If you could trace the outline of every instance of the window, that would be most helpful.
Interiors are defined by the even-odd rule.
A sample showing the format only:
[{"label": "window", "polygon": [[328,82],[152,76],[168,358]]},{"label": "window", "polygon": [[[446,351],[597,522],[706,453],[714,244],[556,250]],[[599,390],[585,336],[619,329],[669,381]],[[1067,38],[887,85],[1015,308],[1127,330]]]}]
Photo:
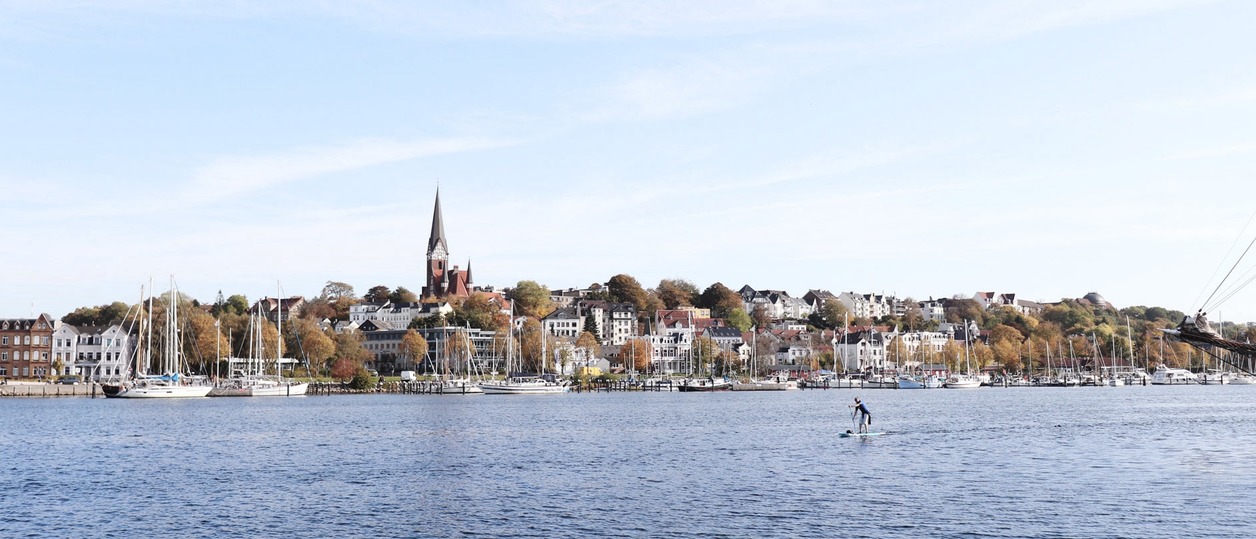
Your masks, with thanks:
[{"label": "window", "polygon": [[25,345],[29,345],[31,344],[31,340],[29,335],[25,336],[24,337],[24,343]]},{"label": "window", "polygon": [[4,337],[0,337],[0,345],[5,345],[6,347],[9,343],[9,337],[7,336],[2,336]]},{"label": "window", "polygon": [[3,352],[0,352],[0,361],[8,361],[9,357],[8,358],[9,355],[7,351]]},{"label": "window", "polygon": [[0,376],[7,376],[7,368],[2,366],[0,366]]}]

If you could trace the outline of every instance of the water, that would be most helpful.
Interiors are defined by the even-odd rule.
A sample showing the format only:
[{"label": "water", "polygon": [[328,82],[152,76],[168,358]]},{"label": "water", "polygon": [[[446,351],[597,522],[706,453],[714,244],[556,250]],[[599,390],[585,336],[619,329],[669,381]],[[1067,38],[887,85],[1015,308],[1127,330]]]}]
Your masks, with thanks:
[{"label": "water", "polygon": [[[346,396],[281,399],[113,400],[77,398],[0,400],[0,537],[129,537],[153,535],[212,537],[765,537],[832,536],[855,537],[1248,537],[1256,515],[1248,495],[1256,485],[1256,386],[1193,387],[1031,388],[964,390],[846,390],[745,393],[574,394],[559,396]],[[836,437],[851,425],[847,403],[863,396],[884,436],[863,440]]]}]

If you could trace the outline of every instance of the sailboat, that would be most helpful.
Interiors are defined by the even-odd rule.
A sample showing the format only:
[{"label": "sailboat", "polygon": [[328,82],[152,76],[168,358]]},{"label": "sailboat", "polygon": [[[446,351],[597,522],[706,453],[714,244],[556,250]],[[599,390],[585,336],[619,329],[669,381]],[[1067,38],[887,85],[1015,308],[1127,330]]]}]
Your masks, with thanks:
[{"label": "sailboat", "polygon": [[944,388],[957,389],[971,389],[980,387],[981,381],[979,377],[971,374],[971,367],[969,355],[969,344],[971,336],[971,331],[965,320],[965,366],[966,372],[962,374],[958,373],[953,373],[944,383]]},{"label": "sailboat", "polygon": [[545,337],[543,332],[541,338],[542,347],[541,370],[541,376],[510,376],[510,369],[511,363],[510,359],[513,352],[513,323],[514,317],[512,311],[511,322],[511,328],[508,334],[508,340],[505,365],[505,378],[501,380],[484,381],[478,385],[484,394],[559,394],[566,393],[569,389],[569,384],[548,380],[544,376],[545,354]]},{"label": "sailboat", "polygon": [[[450,355],[449,350],[449,337],[446,333],[445,345],[446,353],[445,362],[441,362],[439,356],[437,361],[438,365],[443,365],[446,374],[436,383],[433,393],[445,395],[481,395],[485,393],[481,386],[470,379],[470,373],[472,369],[471,355],[474,348],[467,333],[458,332],[454,335],[461,334],[464,339],[464,343],[466,347],[466,375],[455,378],[448,361]],[[437,347],[438,356],[441,347]]]},{"label": "sailboat", "polygon": [[[746,380],[733,381],[730,385],[725,381],[712,378],[708,380],[698,380],[693,383],[694,388],[710,388],[708,390],[730,389],[734,391],[782,391],[794,389],[798,389],[797,382],[789,380],[787,375],[780,374],[764,379],[759,379],[754,376],[758,370],[757,351],[757,330],[752,330],[756,338],[752,345],[751,374]],[[683,389],[692,384],[686,383],[681,385],[683,391],[704,390],[702,389]]]},{"label": "sailboat", "polygon": [[250,326],[252,332],[253,356],[244,362],[245,366],[243,370],[233,373],[232,377],[214,387],[207,396],[215,397],[236,396],[304,396],[307,392],[309,383],[282,377],[282,349],[283,345],[282,330],[282,291],[277,300],[276,323],[278,335],[273,375],[267,372],[266,361],[262,359],[264,354],[263,341],[263,325],[266,321],[261,312],[261,305],[259,301],[256,315],[252,319]]},{"label": "sailboat", "polygon": [[148,320],[143,364],[137,369],[135,378],[123,386],[114,394],[105,393],[107,397],[122,398],[190,398],[205,397],[213,387],[198,378],[189,377],[184,371],[185,367],[181,350],[182,344],[178,324],[178,292],[171,277],[170,304],[166,311],[164,346],[160,367],[163,374],[157,375],[147,375],[147,370],[151,364],[152,338],[152,310],[153,300],[150,287]]}]

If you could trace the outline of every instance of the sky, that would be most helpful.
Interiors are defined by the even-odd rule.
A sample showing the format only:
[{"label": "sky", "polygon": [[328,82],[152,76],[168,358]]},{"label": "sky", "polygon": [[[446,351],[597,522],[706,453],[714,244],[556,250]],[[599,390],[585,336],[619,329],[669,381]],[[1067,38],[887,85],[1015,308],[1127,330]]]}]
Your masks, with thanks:
[{"label": "sky", "polygon": [[1214,301],[1205,301],[1253,237],[1256,205],[1256,3],[1164,0],[1110,1],[543,1],[539,2],[0,0],[0,223],[5,227],[0,317],[62,316],[78,307],[137,300],[150,279],[164,292],[172,275],[180,290],[206,303],[223,294],[317,296],[327,281],[349,282],[360,294],[375,285],[421,289],[434,198],[439,188],[452,264],[471,264],[476,285],[502,288],[529,279],[554,289],[583,287],[624,272],[651,288],[665,278],[803,293],[812,288],[928,299],[993,291],[1048,303],[1097,291],[1118,307],[1146,304],[1189,312],[1208,305],[1212,319],[1256,320],[1256,290],[1242,288],[1251,261],[1243,259]]}]

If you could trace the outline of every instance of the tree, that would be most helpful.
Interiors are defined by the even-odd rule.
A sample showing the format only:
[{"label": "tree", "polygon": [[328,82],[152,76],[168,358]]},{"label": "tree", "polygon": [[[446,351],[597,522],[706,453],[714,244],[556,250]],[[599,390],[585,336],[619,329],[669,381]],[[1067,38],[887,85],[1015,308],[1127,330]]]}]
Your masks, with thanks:
[{"label": "tree", "polygon": [[946,319],[949,322],[955,324],[962,323],[966,320],[976,321],[980,326],[983,320],[983,310],[980,303],[973,299],[954,299],[947,302],[945,309]]},{"label": "tree", "polygon": [[392,292],[390,288],[384,285],[377,285],[370,288],[367,293],[363,297],[364,301],[372,303],[383,303],[389,300],[389,297]]},{"label": "tree", "polygon": [[585,315],[584,320],[583,329],[584,333],[590,334],[598,344],[602,343],[598,337],[598,326],[597,321],[593,315]]},{"label": "tree", "polygon": [[93,307],[81,307],[62,317],[62,322],[76,326],[108,326],[122,323],[132,307],[120,301],[116,301],[110,304]]},{"label": "tree", "polygon": [[356,332],[336,333],[333,339],[335,343],[335,350],[334,354],[337,359],[337,363],[343,359],[348,359],[360,365],[373,359],[373,354],[363,347],[363,339],[362,335]]},{"label": "tree", "polygon": [[543,318],[548,315],[555,309],[550,296],[550,289],[531,280],[522,280],[517,283],[515,287],[510,290],[506,297],[516,302],[520,313],[538,318]]},{"label": "tree", "polygon": [[429,351],[429,345],[424,337],[414,329],[408,329],[401,339],[399,350],[400,356],[406,360],[408,365],[412,367],[417,367],[426,357]]},{"label": "tree", "polygon": [[741,308],[737,308],[730,311],[725,318],[731,327],[735,328],[743,332],[748,331],[754,324],[750,316]]},{"label": "tree", "polygon": [[191,309],[188,314],[182,328],[185,342],[185,350],[189,359],[189,365],[196,371],[207,372],[206,366],[217,360],[219,353],[230,354],[230,343],[225,336],[218,331],[217,320],[207,312],[197,309]]},{"label": "tree", "polygon": [[340,357],[334,364],[331,370],[331,376],[336,379],[342,380],[347,380],[356,376],[362,370],[362,366],[361,362],[349,357]]},{"label": "tree", "polygon": [[700,293],[695,284],[683,279],[662,279],[654,293],[663,304],[665,309],[676,309],[685,306],[691,306],[697,303]]},{"label": "tree", "polygon": [[509,316],[503,313],[501,308],[485,294],[477,292],[453,305],[454,312],[449,321],[450,324],[460,326],[468,325],[471,327],[488,330],[504,330],[509,322]]},{"label": "tree", "polygon": [[923,313],[918,302],[909,298],[904,301],[906,308],[902,320],[910,332],[911,331],[922,329],[925,321]]},{"label": "tree", "polygon": [[601,356],[601,347],[599,342],[594,334],[588,331],[584,331],[577,339],[576,343],[576,347],[586,349],[590,357],[597,357]]},{"label": "tree", "polygon": [[718,361],[728,361],[723,357],[723,352],[715,341],[708,337],[700,337],[695,341],[694,346],[695,373],[700,373],[709,372],[707,367],[714,364]]},{"label": "tree", "polygon": [[625,368],[630,368],[640,372],[645,372],[650,365],[652,354],[652,344],[648,338],[641,337],[627,340],[620,348],[620,352],[621,362]]},{"label": "tree", "polygon": [[327,362],[336,352],[336,343],[321,328],[318,323],[310,319],[301,318],[285,323],[285,330],[287,334],[285,338],[285,349],[289,351],[289,356],[307,361],[311,369],[320,372],[327,367]]},{"label": "tree", "polygon": [[389,300],[395,304],[404,303],[415,303],[419,301],[418,295],[402,286],[398,286],[389,296]]},{"label": "tree", "polygon": [[810,316],[808,320],[814,326],[825,329],[834,329],[846,326],[848,318],[848,311],[844,304],[833,297],[822,302],[821,306],[814,312]]},{"label": "tree", "polygon": [[346,283],[333,281],[328,281],[323,289],[321,293],[321,298],[331,301],[347,298],[354,299],[355,295],[354,288],[350,285]]},{"label": "tree", "polygon": [[771,316],[768,312],[766,306],[758,303],[750,315],[753,325],[759,328],[769,328],[773,320]]},{"label": "tree", "polygon": [[609,295],[612,301],[632,304],[637,310],[639,316],[649,317],[649,307],[648,294],[636,279],[626,274],[619,274],[612,277],[607,284]]},{"label": "tree", "polygon": [[745,309],[741,296],[721,283],[716,282],[703,291],[699,297],[699,307],[711,309],[713,317],[720,318],[726,318],[735,309]]}]

